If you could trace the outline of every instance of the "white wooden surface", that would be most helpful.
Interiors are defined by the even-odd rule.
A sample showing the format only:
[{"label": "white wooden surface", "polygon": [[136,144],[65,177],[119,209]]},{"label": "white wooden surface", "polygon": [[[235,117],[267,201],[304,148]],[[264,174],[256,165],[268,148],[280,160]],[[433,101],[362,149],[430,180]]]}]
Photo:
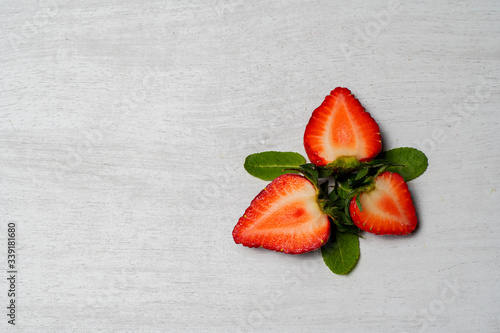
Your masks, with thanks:
[{"label": "white wooden surface", "polygon": [[[270,1],[123,1],[4,0],[0,2],[0,192],[2,272],[6,272],[6,223],[15,222],[18,229],[18,302],[16,327],[7,324],[3,309],[0,332],[338,332],[500,332],[500,304],[499,145],[500,3],[496,1]],[[324,265],[318,252],[294,257],[235,245],[230,234],[237,220],[265,183],[246,174],[242,165],[247,154],[267,150],[303,152],[302,135],[311,112],[336,85],[349,87],[382,127],[384,147],[413,146],[426,151],[431,162],[427,173],[410,184],[421,224],[413,236],[399,238],[368,236],[361,243],[361,259],[349,276],[334,276]],[[2,309],[7,305],[7,281],[1,277]]]}]

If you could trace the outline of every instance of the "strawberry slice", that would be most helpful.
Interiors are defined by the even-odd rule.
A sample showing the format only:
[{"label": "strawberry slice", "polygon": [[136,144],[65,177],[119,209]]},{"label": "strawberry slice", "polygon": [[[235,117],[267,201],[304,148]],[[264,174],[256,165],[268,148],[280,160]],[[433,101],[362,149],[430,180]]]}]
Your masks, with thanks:
[{"label": "strawberry slice", "polygon": [[336,160],[340,157],[353,157],[359,161],[367,161],[374,158],[381,151],[381,137],[379,127],[375,121],[355,97],[351,93],[349,89],[345,88],[337,87],[331,93],[317,109],[315,109],[306,127],[304,138],[304,144],[306,152],[310,161],[319,166],[324,166]]},{"label": "strawberry slice", "polygon": [[359,210],[355,197],[351,200],[349,208],[351,217],[355,225],[362,230],[372,233],[379,234],[403,235],[411,233],[415,228],[417,224],[417,220],[416,213],[408,187],[402,176],[397,173],[393,173],[386,171],[376,177],[373,189],[360,194],[360,200],[362,211]]},{"label": "strawberry slice", "polygon": [[304,177],[296,174],[285,174],[276,178],[263,190],[257,195],[238,222],[233,231],[234,242],[249,247],[261,247],[271,250],[293,254],[299,254],[315,250],[325,244],[330,234],[330,226],[328,217],[319,206],[317,199],[317,191],[311,182]]}]

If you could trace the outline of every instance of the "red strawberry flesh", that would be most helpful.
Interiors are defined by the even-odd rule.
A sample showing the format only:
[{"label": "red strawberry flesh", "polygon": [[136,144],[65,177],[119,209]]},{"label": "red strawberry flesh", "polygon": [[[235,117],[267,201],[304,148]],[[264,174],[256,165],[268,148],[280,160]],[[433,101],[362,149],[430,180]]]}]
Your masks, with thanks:
[{"label": "red strawberry flesh", "polygon": [[414,230],[417,224],[417,220],[415,208],[407,184],[399,174],[386,171],[376,178],[374,184],[374,189],[360,194],[360,200],[362,211],[359,210],[355,196],[350,203],[350,214],[354,224],[364,231],[382,235],[382,234],[403,235],[410,233]]},{"label": "red strawberry flesh", "polygon": [[294,174],[285,174],[275,179],[262,191],[257,195],[238,222],[233,231],[233,238],[236,243],[249,247],[261,247],[271,250],[294,254],[304,253],[315,250],[325,244],[330,234],[330,226],[328,217],[321,209],[317,201],[317,191],[311,182],[302,176]]},{"label": "red strawberry flesh", "polygon": [[313,113],[306,127],[304,138],[304,144],[306,152],[310,161],[315,164],[320,166],[324,166],[334,161],[339,157],[352,156],[361,162],[373,159],[381,151],[381,139],[379,127],[375,121],[355,97],[351,93],[349,89],[338,87],[332,91],[330,95],[326,97],[324,101]]}]

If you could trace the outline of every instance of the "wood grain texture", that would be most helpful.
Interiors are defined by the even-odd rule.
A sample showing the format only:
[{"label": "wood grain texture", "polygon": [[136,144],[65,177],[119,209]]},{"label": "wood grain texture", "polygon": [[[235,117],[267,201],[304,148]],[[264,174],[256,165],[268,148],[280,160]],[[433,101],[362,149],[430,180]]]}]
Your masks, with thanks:
[{"label": "wood grain texture", "polygon": [[[0,2],[0,171],[1,253],[5,253],[6,226],[10,220],[18,225],[18,314],[16,332],[340,332],[498,332],[500,328],[500,230],[498,209],[500,173],[499,124],[500,22],[498,1],[281,1],[149,1],[131,0],[93,1],[40,0]],[[230,234],[240,216],[265,183],[246,174],[242,164],[247,154],[269,150],[304,152],[301,137],[312,111],[335,86],[348,86],[380,125],[385,149],[410,145],[425,151],[429,158],[429,171],[410,184],[421,226],[414,235],[402,238],[367,236],[361,242],[361,259],[349,276],[335,276],[327,269],[318,253],[290,256],[235,245]],[[2,308],[6,303],[7,280],[1,279]],[[0,331],[14,331],[2,317]]]}]

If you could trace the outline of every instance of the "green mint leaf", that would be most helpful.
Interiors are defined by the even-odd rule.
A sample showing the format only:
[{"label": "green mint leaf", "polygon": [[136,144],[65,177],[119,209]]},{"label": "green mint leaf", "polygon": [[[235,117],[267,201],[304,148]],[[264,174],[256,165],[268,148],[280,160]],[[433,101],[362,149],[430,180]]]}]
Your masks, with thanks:
[{"label": "green mint leaf", "polygon": [[338,194],[340,198],[345,199],[346,199],[351,189],[349,185],[349,179],[345,178],[347,179],[338,180]]},{"label": "green mint leaf", "polygon": [[316,165],[315,165],[311,163],[306,163],[308,164],[304,164],[300,165],[301,171],[304,176],[310,180],[313,184],[317,184],[318,182],[318,170],[316,169]]},{"label": "green mint leaf", "polygon": [[332,169],[328,169],[321,167],[317,167],[318,173],[318,178],[325,178],[331,176],[334,172],[334,170]]},{"label": "green mint leaf", "polygon": [[359,229],[355,226],[353,225],[337,224],[337,230],[341,233],[348,233],[357,235],[359,231]]},{"label": "green mint leaf", "polygon": [[349,273],[354,267],[359,257],[359,240],[357,234],[349,233],[342,233],[336,230],[332,230],[332,234],[329,241],[321,249],[322,256],[325,263],[333,273],[341,275]]},{"label": "green mint leaf", "polygon": [[360,170],[356,175],[355,180],[359,180],[366,176],[368,172],[368,168],[364,168]]},{"label": "green mint leaf", "polygon": [[382,153],[376,158],[380,158],[396,164],[402,165],[404,166],[389,166],[386,171],[396,172],[400,174],[406,182],[416,178],[422,174],[426,169],[428,165],[428,160],[425,154],[417,149],[408,147],[404,147],[402,148],[396,148]]},{"label": "green mint leaf", "polygon": [[300,154],[293,152],[287,152],[268,151],[264,152],[249,155],[245,160],[244,167],[247,172],[253,176],[268,181],[272,180],[281,175],[288,173],[296,173],[295,171],[283,170],[287,168],[294,168],[298,167],[306,162],[305,158]]},{"label": "green mint leaf", "polygon": [[350,219],[350,214],[340,211],[338,215],[340,219],[340,223],[345,226],[350,226],[354,225],[351,218]]},{"label": "green mint leaf", "polygon": [[328,197],[331,202],[334,202],[339,198],[338,191],[337,183],[335,183],[335,187],[333,189],[329,194]]}]

